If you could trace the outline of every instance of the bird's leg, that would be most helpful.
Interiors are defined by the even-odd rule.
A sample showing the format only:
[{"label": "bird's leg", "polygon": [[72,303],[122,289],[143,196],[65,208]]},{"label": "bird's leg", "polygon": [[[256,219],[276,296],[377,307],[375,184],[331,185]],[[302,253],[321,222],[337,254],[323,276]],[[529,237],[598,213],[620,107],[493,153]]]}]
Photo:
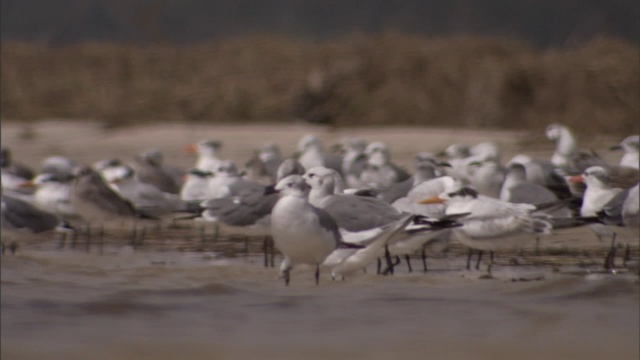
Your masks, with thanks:
[{"label": "bird's leg", "polygon": [[11,255],[15,255],[15,253],[18,247],[18,244],[15,242],[11,242],[9,245],[9,249],[11,253]]},{"label": "bird's leg", "polygon": [[394,270],[393,269],[393,263],[391,259],[391,255],[388,248],[388,245],[385,245],[385,256],[387,263],[387,269],[389,272],[389,273],[393,275]]},{"label": "bird's leg", "polygon": [[86,236],[85,249],[88,253],[90,247],[91,239],[91,227],[90,223],[88,223],[86,229]]},{"label": "bird's leg", "polygon": [[423,266],[424,273],[428,271],[427,266],[427,264],[426,259],[427,259],[425,247],[427,246],[425,245],[423,245],[421,255]]},{"label": "bird's leg", "polygon": [[615,243],[617,234],[614,231],[612,238],[611,245],[610,249],[605,258],[604,269],[608,270],[614,268],[615,266]]},{"label": "bird's leg", "polygon": [[268,248],[268,236],[265,236],[263,240],[263,244],[264,262],[264,266],[266,269],[269,265]]},{"label": "bird's leg", "polygon": [[66,240],[67,235],[66,232],[62,232],[60,235],[60,238],[58,244],[58,249],[62,249],[64,247]]},{"label": "bird's leg", "polygon": [[539,256],[540,255],[539,248],[540,239],[539,236],[536,236],[535,254],[537,256]]},{"label": "bird's leg", "polygon": [[469,247],[468,250],[467,260],[466,267],[467,270],[470,270],[470,264],[473,252],[472,248]]},{"label": "bird's leg", "polygon": [[0,244],[0,251],[1,255],[4,255],[5,253],[5,244],[6,243],[2,242]]},{"label": "bird's leg", "polygon": [[219,225],[216,221],[213,226],[213,235],[212,240],[213,242],[217,242],[219,235]]},{"label": "bird's leg", "polygon": [[270,256],[270,265],[271,267],[275,267],[275,244],[272,237],[269,237]]},{"label": "bird's leg", "polygon": [[382,262],[380,257],[378,257],[377,260],[377,274],[379,275],[381,274],[381,270]]},{"label": "bird's leg", "polygon": [[319,283],[320,270],[320,266],[318,263],[316,266],[315,275],[315,280],[317,286]]},{"label": "bird's leg", "polygon": [[491,250],[489,251],[490,259],[490,264],[493,265],[494,263],[494,254],[493,250]]},{"label": "bird's leg", "polygon": [[483,250],[479,250],[478,253],[478,255],[475,269],[478,270],[479,270],[480,263],[483,255]]},{"label": "bird's leg", "polygon": [[137,226],[136,224],[132,224],[130,232],[130,244],[134,249],[136,245],[137,228]]},{"label": "bird's leg", "polygon": [[411,264],[410,257],[407,253],[405,256],[405,259],[408,267],[408,271],[411,272],[412,272],[412,268]]},{"label": "bird's leg", "polygon": [[80,230],[80,228],[76,228],[78,229],[74,229],[73,232],[71,242],[71,248],[74,249],[76,244],[76,242],[78,238]]},{"label": "bird's leg", "polygon": [[199,229],[200,239],[203,244],[206,240],[206,236],[205,227],[204,225],[201,225]]},{"label": "bird's leg", "polygon": [[102,223],[99,228],[99,237],[100,241],[99,244],[99,254],[101,254],[103,253],[104,237],[105,232],[104,231],[104,226]]},{"label": "bird's leg", "polygon": [[623,259],[623,267],[626,267],[626,263],[629,259],[630,261],[630,246],[627,242],[625,249],[625,251]]},{"label": "bird's leg", "polygon": [[146,232],[146,227],[144,226],[143,225],[140,232],[139,241],[139,245],[142,246],[144,245],[144,240]]},{"label": "bird's leg", "polygon": [[244,245],[245,257],[248,257],[249,255],[249,236],[245,235],[244,240]]}]

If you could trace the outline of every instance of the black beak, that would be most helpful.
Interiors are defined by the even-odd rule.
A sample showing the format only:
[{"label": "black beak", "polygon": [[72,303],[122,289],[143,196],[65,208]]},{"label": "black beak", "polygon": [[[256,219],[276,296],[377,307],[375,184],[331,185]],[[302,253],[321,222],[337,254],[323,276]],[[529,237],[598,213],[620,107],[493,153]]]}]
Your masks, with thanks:
[{"label": "black beak", "polygon": [[621,145],[612,145],[614,146],[610,146],[609,149],[610,150],[621,150],[623,149]]},{"label": "black beak", "polygon": [[265,186],[264,193],[262,193],[266,196],[267,195],[276,194],[280,192],[279,190],[275,189],[275,185],[270,185],[266,187]]},{"label": "black beak", "polygon": [[437,165],[441,167],[447,167],[451,168],[452,167],[450,163],[446,162],[442,161],[444,162],[439,162]]}]

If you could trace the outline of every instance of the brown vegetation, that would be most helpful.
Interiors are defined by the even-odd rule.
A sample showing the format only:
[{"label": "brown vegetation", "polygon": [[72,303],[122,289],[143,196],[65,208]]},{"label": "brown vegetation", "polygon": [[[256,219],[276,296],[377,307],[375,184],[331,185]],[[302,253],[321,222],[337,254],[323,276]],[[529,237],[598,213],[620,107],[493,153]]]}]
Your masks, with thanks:
[{"label": "brown vegetation", "polygon": [[640,116],[640,68],[639,47],[611,39],[599,39],[575,49],[538,51],[518,41],[493,38],[432,38],[394,34],[374,36],[357,35],[321,43],[301,43],[268,36],[254,36],[195,46],[137,46],[106,44],[89,44],[60,47],[11,43],[2,44],[1,79],[1,115],[3,120],[35,120],[43,118],[87,118],[104,120],[112,126],[154,121],[181,121],[216,123],[281,122],[299,118],[338,126],[393,125],[397,124],[521,129],[528,128],[539,130],[551,122],[561,122],[587,133],[607,132],[618,133],[637,133]]}]

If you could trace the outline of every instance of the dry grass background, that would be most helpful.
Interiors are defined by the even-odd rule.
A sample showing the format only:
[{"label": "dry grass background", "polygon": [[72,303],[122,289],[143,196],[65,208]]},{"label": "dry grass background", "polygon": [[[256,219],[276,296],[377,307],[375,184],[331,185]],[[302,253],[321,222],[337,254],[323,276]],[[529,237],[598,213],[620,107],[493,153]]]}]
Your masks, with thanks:
[{"label": "dry grass background", "polygon": [[542,130],[549,122],[562,122],[585,134],[608,132],[616,134],[637,133],[640,116],[640,49],[635,45],[608,38],[599,38],[576,49],[537,50],[520,41],[498,38],[434,38],[388,33],[374,36],[356,35],[319,43],[303,43],[272,36],[258,35],[194,46],[142,46],[107,44],[88,44],[60,47],[32,44],[2,43],[1,80],[1,116],[3,120],[27,121],[50,118],[97,119],[110,126],[155,122],[249,123],[290,121],[297,118],[338,126],[405,125]]}]

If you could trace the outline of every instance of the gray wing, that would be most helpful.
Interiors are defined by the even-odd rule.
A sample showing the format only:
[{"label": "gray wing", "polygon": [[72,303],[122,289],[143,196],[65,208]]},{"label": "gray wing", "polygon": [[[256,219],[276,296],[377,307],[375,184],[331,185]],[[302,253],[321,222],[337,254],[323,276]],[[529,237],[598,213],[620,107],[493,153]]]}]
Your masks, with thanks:
[{"label": "gray wing", "polygon": [[[137,212],[134,206],[128,201],[122,198],[108,187],[97,173],[93,173],[74,184],[72,191],[77,202],[86,202],[105,210],[115,215],[132,216],[136,216]],[[77,209],[81,207],[74,204]]]},{"label": "gray wing", "polygon": [[170,175],[163,170],[162,168],[149,164],[143,160],[136,159],[132,164],[132,166],[136,173],[138,180],[155,186],[164,192],[175,194],[179,193],[179,187]]},{"label": "gray wing", "polygon": [[388,188],[382,191],[378,197],[382,200],[388,203],[392,203],[394,201],[398,199],[406,196],[413,186],[413,181],[414,181],[413,177],[406,178],[406,180],[393,184]]},{"label": "gray wing", "polygon": [[61,222],[55,215],[39,209],[32,205],[24,201],[7,196],[2,196],[2,221],[7,223],[11,227],[19,229],[24,229],[34,233],[40,233],[54,228]]},{"label": "gray wing", "polygon": [[599,213],[600,218],[607,224],[612,225],[623,225],[623,207],[626,199],[628,198],[630,190],[627,189],[618,193],[605,204],[602,209]]},{"label": "gray wing", "polygon": [[557,200],[557,196],[551,191],[543,186],[529,182],[522,182],[510,188],[510,196],[507,202],[532,204],[550,202]]},{"label": "gray wing", "polygon": [[335,244],[337,248],[341,242],[342,244],[342,237],[339,231],[338,225],[335,219],[326,211],[322,209],[312,206],[312,210],[318,217],[320,224],[322,228],[333,233],[336,242]]},{"label": "gray wing", "polygon": [[335,195],[330,197],[323,204],[322,208],[334,218],[339,227],[349,231],[361,231],[379,227],[398,220],[402,217],[402,213],[397,210],[392,206],[376,198],[352,196],[350,195]]},{"label": "gray wing", "polygon": [[207,201],[203,204],[206,208],[207,215],[215,217],[220,221],[228,225],[235,226],[248,226],[254,224],[264,217],[269,215],[279,198],[277,194],[253,196],[242,198],[235,197],[231,198],[213,199]]}]

